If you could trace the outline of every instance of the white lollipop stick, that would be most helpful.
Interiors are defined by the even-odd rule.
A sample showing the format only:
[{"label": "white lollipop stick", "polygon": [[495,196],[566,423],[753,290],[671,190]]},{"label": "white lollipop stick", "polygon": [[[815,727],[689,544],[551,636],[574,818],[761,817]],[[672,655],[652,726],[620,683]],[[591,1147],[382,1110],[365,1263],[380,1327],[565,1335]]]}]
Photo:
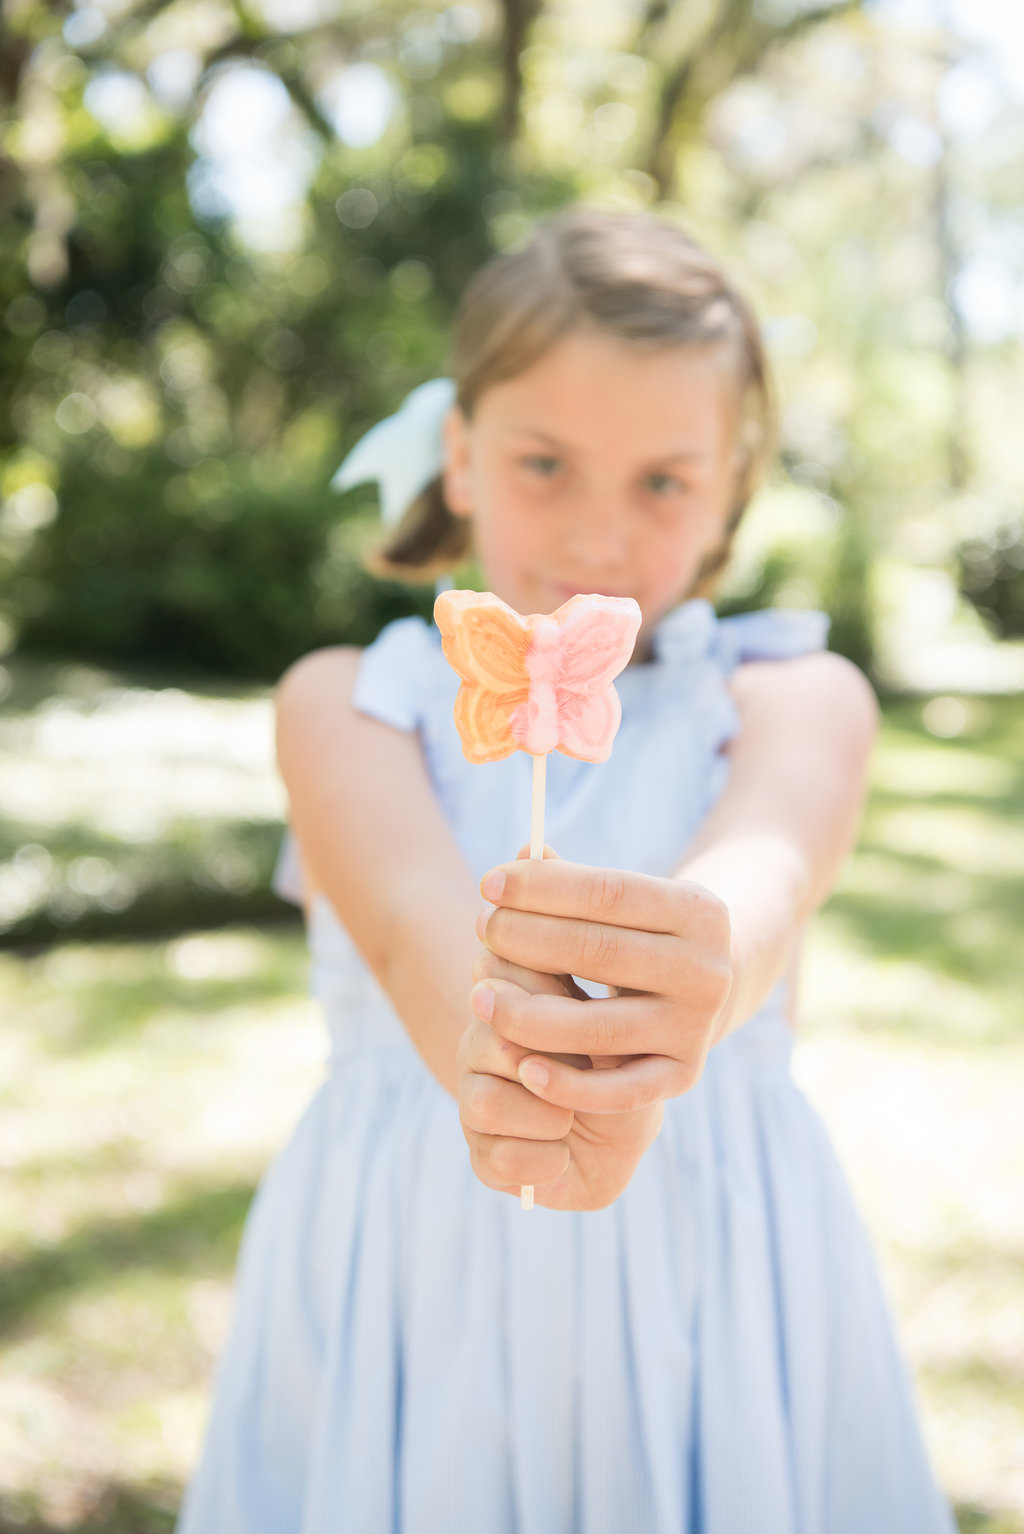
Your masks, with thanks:
[{"label": "white lollipop stick", "polygon": [[[553,748],[581,761],[600,762],[607,760],[622,713],[611,681],[629,661],[643,620],[640,606],[633,598],[578,593],[551,614],[520,615],[493,593],[449,590],[437,596],[434,612],[446,658],[462,681],[455,703],[455,719],[466,760],[478,764],[502,759],[521,749],[533,757],[530,859],[543,859],[546,756]],[[558,708],[562,693],[577,703],[603,701],[597,708]],[[521,1186],[521,1207],[533,1207],[534,1187]]]},{"label": "white lollipop stick", "polygon": [[534,755],[532,759],[533,765],[531,817],[530,860],[543,860],[546,770],[547,755]]},{"label": "white lollipop stick", "polygon": [[[530,860],[542,860],[544,847],[544,821],[546,774],[546,755],[533,755],[533,764],[531,817]],[[521,1208],[529,1209],[534,1207],[534,1187],[524,1185],[521,1189]]]}]

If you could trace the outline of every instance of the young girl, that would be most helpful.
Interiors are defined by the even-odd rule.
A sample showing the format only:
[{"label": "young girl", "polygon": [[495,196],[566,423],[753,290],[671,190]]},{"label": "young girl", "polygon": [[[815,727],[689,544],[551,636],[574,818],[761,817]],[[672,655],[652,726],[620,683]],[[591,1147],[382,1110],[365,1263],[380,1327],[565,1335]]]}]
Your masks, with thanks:
[{"label": "young girl", "polygon": [[[527,247],[489,262],[463,298],[453,352],[454,387],[433,383],[363,445],[390,506],[412,500],[383,554],[387,567],[424,576],[475,552],[485,585],[522,613],[552,611],[578,591],[634,596],[644,616],[633,662],[618,681],[623,720],[608,764],[549,758],[546,861],[516,859],[529,824],[530,762],[522,753],[483,768],[465,762],[451,713],[458,684],[433,628],[414,618],[390,624],[370,649],[318,651],[291,668],[279,691],[279,761],[289,795],[318,996],[334,1043],[330,1075],[260,1189],[244,1238],[234,1332],[221,1368],[203,1462],[188,1493],[180,1534],[943,1534],[956,1528],[927,1462],[908,1376],[864,1228],[820,1122],[790,1077],[795,963],[802,927],[827,894],[856,832],[875,720],[873,695],[857,669],[826,652],[821,614],[772,611],[719,621],[707,599],[764,458],[770,413],[762,347],[750,311],[711,259],[660,218],[571,209],[540,227]],[[535,1185],[537,1209],[519,1208],[522,1184]]]}]

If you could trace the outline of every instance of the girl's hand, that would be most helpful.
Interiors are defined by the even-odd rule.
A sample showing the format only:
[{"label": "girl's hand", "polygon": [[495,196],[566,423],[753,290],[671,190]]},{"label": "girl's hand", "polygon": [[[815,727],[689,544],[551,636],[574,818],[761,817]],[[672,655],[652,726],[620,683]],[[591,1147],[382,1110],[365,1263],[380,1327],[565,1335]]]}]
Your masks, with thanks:
[{"label": "girl's hand", "polygon": [[[523,1184],[534,1185],[536,1202],[549,1208],[591,1210],[607,1206],[627,1187],[639,1160],[660,1130],[663,1114],[662,1102],[629,1112],[589,1114],[546,1104],[519,1082],[517,1065],[533,1053],[505,1039],[484,1019],[477,1016],[465,1031],[457,1052],[460,1116],[475,1173],[486,1185],[518,1197]],[[532,996],[585,1002],[589,1000],[568,974],[547,974],[519,967],[483,948],[474,967],[475,982],[495,981]],[[609,1068],[623,1063],[623,1056],[595,1057],[562,1053],[557,1059],[567,1067],[582,1071]],[[546,847],[545,858],[557,856]]]},{"label": "girl's hand", "polygon": [[[695,883],[546,859],[505,864],[485,876],[480,890],[497,908],[478,922],[478,934],[494,956],[520,971],[482,978],[471,993],[471,1006],[515,1052],[515,1073],[543,1103],[580,1114],[603,1115],[635,1112],[691,1089],[701,1076],[731,984],[730,925],[726,906],[710,891]],[[522,973],[530,971],[548,975],[573,974],[614,987],[615,994],[605,1001],[584,997],[579,991],[522,984]],[[608,1068],[586,1070],[549,1057],[570,1052],[601,1058]]]},{"label": "girl's hand", "polygon": [[[663,1103],[630,1112],[590,1114],[546,1103],[519,1082],[516,1067],[532,1053],[501,1037],[488,1023],[475,1017],[460,1040],[456,1056],[460,1118],[476,1176],[489,1187],[519,1197],[522,1185],[534,1185],[536,1203],[557,1210],[597,1210],[611,1203],[626,1188],[641,1157],[661,1129]],[[571,999],[585,996],[569,979],[519,970],[485,951],[475,973],[480,978],[495,978],[499,970],[502,983],[538,997]],[[593,1071],[590,1059],[585,1056],[561,1055],[564,1068]]]}]

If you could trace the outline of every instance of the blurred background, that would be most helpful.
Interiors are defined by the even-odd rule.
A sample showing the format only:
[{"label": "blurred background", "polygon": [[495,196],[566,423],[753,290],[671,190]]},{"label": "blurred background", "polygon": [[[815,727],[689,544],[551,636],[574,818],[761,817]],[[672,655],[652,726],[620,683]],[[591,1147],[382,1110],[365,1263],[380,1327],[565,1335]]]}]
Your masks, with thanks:
[{"label": "blurred background", "polygon": [[1019,447],[1024,358],[1024,10],[997,0],[473,0],[453,5],[349,0],[115,0],[82,5],[3,0],[0,17],[0,1092],[0,1530],[167,1531],[201,1432],[210,1369],[224,1338],[236,1241],[255,1180],[321,1075],[325,1048],[305,988],[302,930],[268,888],[285,806],[273,769],[271,687],[288,663],[317,644],[367,641],[393,616],[429,610],[433,590],[371,581],[359,563],[378,526],[372,488],[338,499],[326,486],[347,448],[415,385],[444,371],[452,305],[473,269],[572,197],[678,217],[736,273],[762,313],[783,404],[779,463],[748,516],[720,606],[727,612],[773,604],[827,608],[835,646],[866,669],[883,699],[884,725],[861,842],[811,939],[795,1071],[826,1121],[872,1231],[917,1383],[929,1444],[964,1531],[1024,1531],[1024,1047],[1017,962],[1024,862],[1024,458]]}]

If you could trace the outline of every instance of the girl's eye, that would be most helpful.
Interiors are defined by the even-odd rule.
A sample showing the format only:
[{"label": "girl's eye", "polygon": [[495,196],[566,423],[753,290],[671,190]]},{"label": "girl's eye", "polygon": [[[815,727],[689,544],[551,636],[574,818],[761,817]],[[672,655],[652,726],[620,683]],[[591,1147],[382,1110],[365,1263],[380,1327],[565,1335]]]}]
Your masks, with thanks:
[{"label": "girl's eye", "polygon": [[675,492],[682,488],[682,482],[676,477],[666,473],[654,473],[648,476],[647,482],[648,486],[656,495],[663,496]]},{"label": "girl's eye", "polygon": [[543,478],[551,478],[560,466],[560,460],[553,456],[545,455],[531,455],[521,460],[524,465]]}]

